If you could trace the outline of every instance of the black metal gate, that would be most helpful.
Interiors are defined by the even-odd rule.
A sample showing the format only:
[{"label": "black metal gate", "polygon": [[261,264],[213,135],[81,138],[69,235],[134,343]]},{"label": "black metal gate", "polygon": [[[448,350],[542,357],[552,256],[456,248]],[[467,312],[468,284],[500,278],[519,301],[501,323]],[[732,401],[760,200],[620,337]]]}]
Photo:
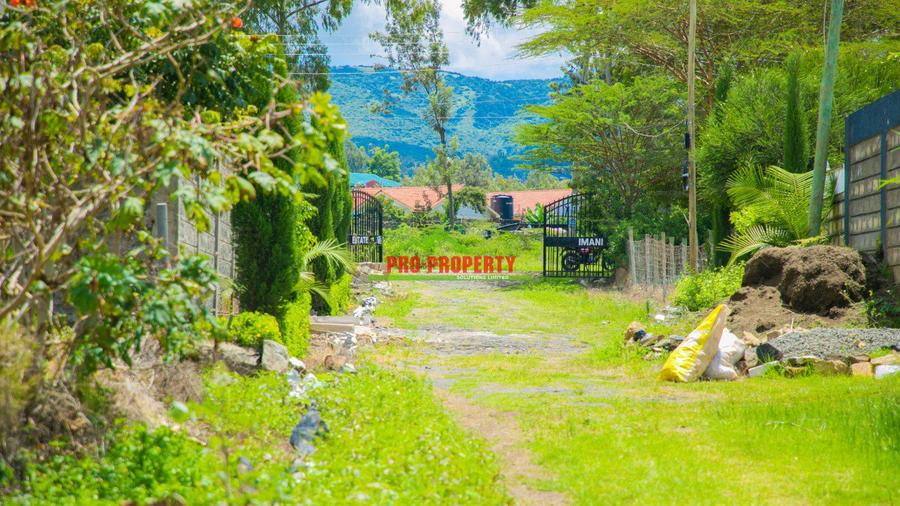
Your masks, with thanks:
[{"label": "black metal gate", "polygon": [[593,194],[574,194],[547,205],[544,210],[543,237],[543,273],[544,277],[609,278],[614,275],[614,265],[608,251],[609,245],[602,223],[601,214],[592,200]]},{"label": "black metal gate", "polygon": [[382,262],[383,255],[382,244],[382,224],[383,214],[381,202],[361,190],[352,190],[353,202],[353,212],[348,243],[353,261],[358,262]]}]

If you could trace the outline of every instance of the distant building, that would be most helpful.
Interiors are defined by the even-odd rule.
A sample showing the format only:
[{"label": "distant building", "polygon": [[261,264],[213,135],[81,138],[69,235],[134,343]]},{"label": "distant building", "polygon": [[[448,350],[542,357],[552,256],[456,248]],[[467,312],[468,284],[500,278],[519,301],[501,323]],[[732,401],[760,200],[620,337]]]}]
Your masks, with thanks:
[{"label": "distant building", "polygon": [[[446,198],[446,194],[431,187],[425,186],[410,186],[402,187],[398,185],[394,187],[366,187],[356,188],[374,197],[381,195],[403,209],[409,211],[428,209],[433,210],[443,210]],[[462,188],[462,185],[454,185],[452,190],[457,191]]]},{"label": "distant building", "polygon": [[350,186],[355,188],[360,187],[367,187],[374,188],[381,187],[388,188],[399,187],[401,183],[378,176],[374,174],[366,173],[350,172]]},{"label": "distant building", "polygon": [[[514,218],[519,219],[523,218],[527,210],[534,208],[537,204],[546,205],[573,194],[571,189],[555,189],[551,190],[530,190],[503,192],[492,192],[486,194],[486,211],[481,213],[467,206],[461,206],[457,213],[457,218],[465,220],[483,220],[497,218],[496,214],[490,210],[491,198],[496,195],[507,195],[512,197]],[[427,209],[443,211],[446,200],[446,193],[427,186],[405,186],[388,187],[366,186],[357,188],[374,197],[381,195],[403,209],[409,211]],[[456,192],[463,188],[463,185],[454,185],[452,189]]]},{"label": "distant building", "polygon": [[525,214],[527,210],[532,209],[539,204],[544,206],[571,195],[572,189],[552,189],[550,190],[531,190],[496,192],[487,193],[487,202],[489,207],[492,196],[499,195],[507,195],[513,198],[513,217],[520,220]]}]

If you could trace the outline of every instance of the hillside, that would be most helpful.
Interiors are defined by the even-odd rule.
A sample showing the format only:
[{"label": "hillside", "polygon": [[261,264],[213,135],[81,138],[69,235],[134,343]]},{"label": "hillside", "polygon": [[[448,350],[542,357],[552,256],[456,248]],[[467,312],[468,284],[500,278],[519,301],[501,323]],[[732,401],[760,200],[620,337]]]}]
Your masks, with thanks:
[{"label": "hillside", "polygon": [[[382,99],[384,88],[400,96],[401,74],[389,71],[376,72],[370,67],[332,67],[330,92],[349,123],[352,140],[359,146],[386,145],[400,153],[404,172],[409,173],[415,165],[433,156],[432,148],[437,142],[437,137],[422,120],[420,114],[424,99],[419,93],[400,99],[389,115],[371,113],[371,105]],[[449,128],[450,134],[459,137],[461,152],[480,152],[489,159],[494,170],[505,175],[512,174],[516,161],[509,158],[522,150],[511,138],[515,123],[530,120],[520,109],[528,104],[549,102],[551,80],[529,80],[495,81],[452,73],[447,74],[447,83],[453,87],[457,110]]]}]

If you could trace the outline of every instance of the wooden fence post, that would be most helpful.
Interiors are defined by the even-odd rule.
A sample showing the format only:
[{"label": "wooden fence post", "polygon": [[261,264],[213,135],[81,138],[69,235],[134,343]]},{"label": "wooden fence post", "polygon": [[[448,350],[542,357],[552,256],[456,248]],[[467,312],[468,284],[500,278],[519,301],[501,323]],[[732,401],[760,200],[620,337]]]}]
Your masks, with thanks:
[{"label": "wooden fence post", "polygon": [[644,236],[644,261],[645,265],[644,278],[644,285],[650,285],[651,283],[650,252],[650,237],[647,233]]},{"label": "wooden fence post", "polygon": [[662,231],[660,242],[663,248],[661,258],[662,256],[662,269],[660,269],[660,278],[664,286],[668,280],[669,270],[666,264],[666,233]]},{"label": "wooden fence post", "polygon": [[631,285],[633,286],[637,284],[635,258],[633,231],[633,227],[628,227],[628,253],[629,269]]},{"label": "wooden fence post", "polygon": [[671,281],[674,282],[677,278],[677,268],[675,258],[675,241],[674,237],[670,237],[670,246],[667,246],[668,260],[671,263],[670,276]]}]

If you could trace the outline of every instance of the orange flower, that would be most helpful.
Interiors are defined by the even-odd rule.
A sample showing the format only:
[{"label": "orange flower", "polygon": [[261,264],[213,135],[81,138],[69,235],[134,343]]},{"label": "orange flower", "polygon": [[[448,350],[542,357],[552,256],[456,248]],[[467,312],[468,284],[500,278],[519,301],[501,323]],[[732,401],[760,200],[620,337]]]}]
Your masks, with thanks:
[{"label": "orange flower", "polygon": [[232,28],[237,29],[241,29],[243,26],[243,22],[241,18],[239,17],[236,17],[232,18],[231,23]]}]

